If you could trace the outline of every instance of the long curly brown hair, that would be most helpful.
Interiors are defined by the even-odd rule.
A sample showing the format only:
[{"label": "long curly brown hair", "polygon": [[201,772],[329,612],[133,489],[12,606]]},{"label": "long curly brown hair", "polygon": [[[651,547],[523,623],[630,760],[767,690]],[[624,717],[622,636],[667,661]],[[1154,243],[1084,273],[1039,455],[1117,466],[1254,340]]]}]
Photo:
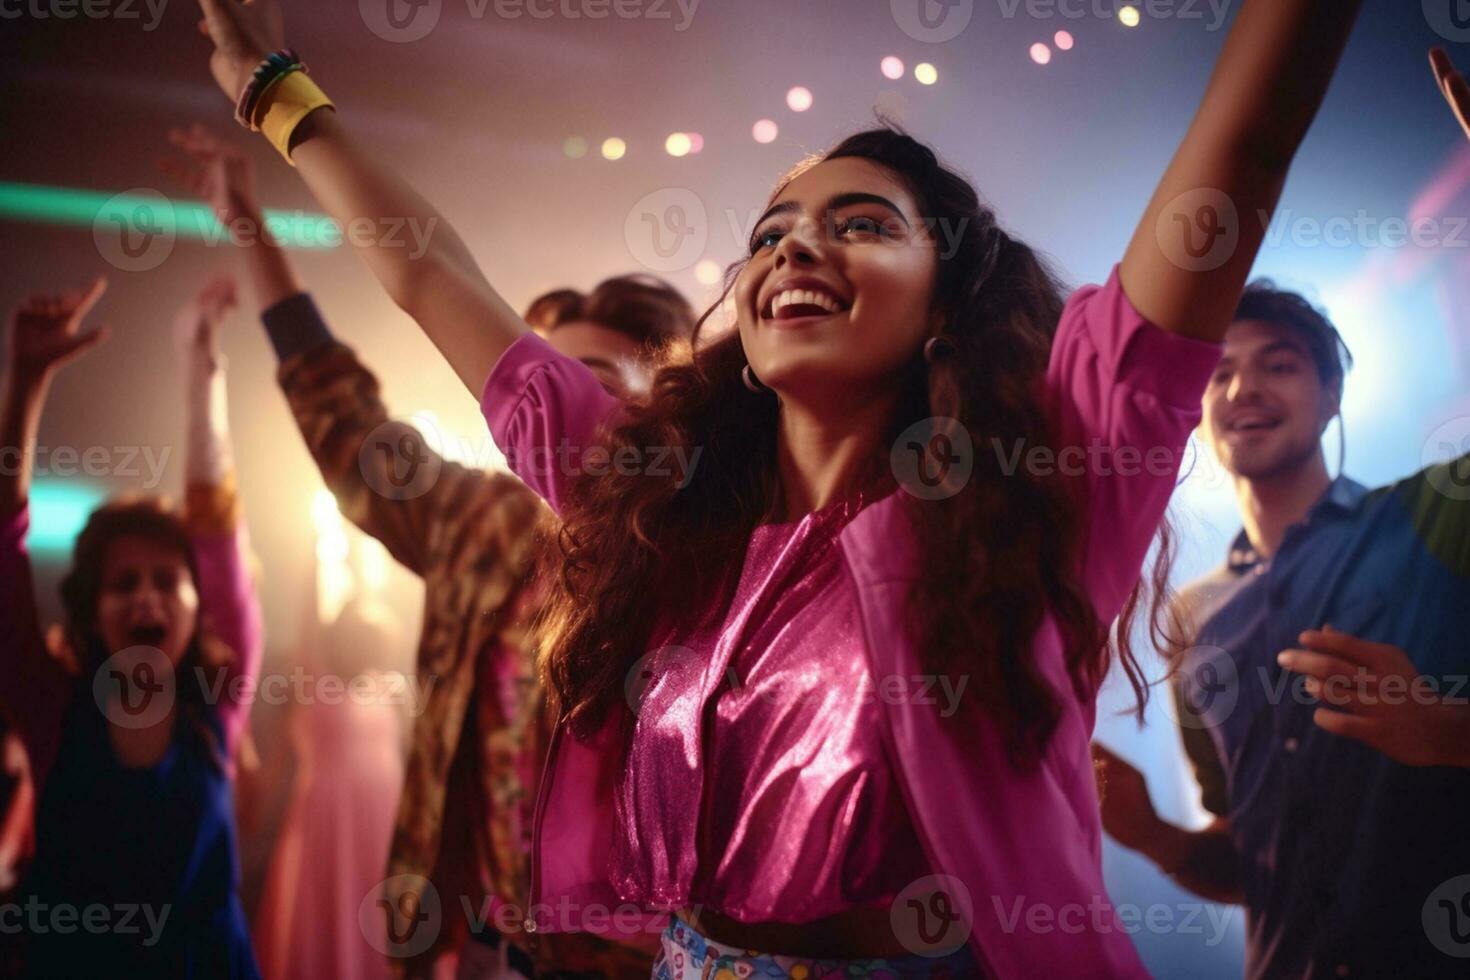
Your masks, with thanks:
[{"label": "long curly brown hair", "polygon": [[[544,666],[557,708],[579,736],[592,733],[623,700],[628,673],[645,650],[655,624],[693,625],[689,618],[728,603],[749,537],[776,500],[778,402],[770,393],[749,391],[740,376],[746,361],[738,331],[698,346],[698,332],[729,294],[742,266],[739,262],[726,273],[725,295],[699,319],[695,346],[660,367],[648,398],[630,404],[605,443],[612,457],[626,447],[703,448],[691,479],[637,475],[579,476],[571,485],[552,557],[556,583],[543,617]],[[908,625],[926,670],[951,676],[970,675],[971,708],[989,713],[1004,734],[1010,759],[1021,769],[1036,764],[1058,722],[1061,693],[1048,684],[1032,657],[1033,638],[1049,612],[1062,630],[1068,669],[1078,694],[1091,696],[1110,664],[1108,629],[1078,582],[1083,505],[1076,482],[1026,471],[1004,472],[996,454],[976,452],[973,475],[959,493],[939,502],[902,496],[923,558],[922,573],[908,600]],[[925,216],[960,236],[955,248],[942,250],[932,309],[942,316],[947,352],[930,363],[915,350],[881,453],[910,425],[930,417],[956,418],[967,427],[974,445],[1053,446],[1042,385],[1064,298],[1058,280],[1031,248],[1005,234],[967,180],[941,164],[931,149],[899,130],[888,128],[856,133],[825,154],[802,161],[779,182],[771,202],[792,179],[824,160],[855,157],[881,165],[905,183]],[[1140,582],[1127,603],[1117,632],[1119,658],[1143,710],[1148,687],[1130,643],[1131,625],[1146,590]],[[1165,546],[1153,571],[1155,624],[1161,622],[1170,553]]]}]

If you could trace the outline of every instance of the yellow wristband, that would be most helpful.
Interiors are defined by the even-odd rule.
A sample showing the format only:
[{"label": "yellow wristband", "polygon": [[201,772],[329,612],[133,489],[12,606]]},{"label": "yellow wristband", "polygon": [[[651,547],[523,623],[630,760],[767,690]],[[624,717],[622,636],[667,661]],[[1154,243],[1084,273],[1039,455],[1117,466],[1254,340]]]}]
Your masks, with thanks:
[{"label": "yellow wristband", "polygon": [[258,121],[258,128],[293,167],[289,152],[290,138],[296,127],[311,112],[322,107],[335,108],[334,104],[305,72],[296,69],[282,77],[263,94],[254,114]]}]

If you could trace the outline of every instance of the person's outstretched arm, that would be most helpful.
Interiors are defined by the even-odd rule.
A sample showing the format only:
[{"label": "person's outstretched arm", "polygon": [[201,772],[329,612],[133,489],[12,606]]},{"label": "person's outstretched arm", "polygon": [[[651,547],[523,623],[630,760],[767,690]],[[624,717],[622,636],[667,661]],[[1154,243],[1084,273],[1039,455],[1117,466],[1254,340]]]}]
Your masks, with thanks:
[{"label": "person's outstretched arm", "polygon": [[164,161],[164,169],[189,190],[208,201],[223,225],[240,233],[232,237],[251,282],[256,307],[280,363],[278,379],[310,454],[344,515],[366,533],[378,539],[400,563],[420,577],[429,574],[433,561],[453,552],[444,544],[486,533],[482,510],[489,506],[528,525],[534,516],[500,492],[485,473],[445,461],[410,423],[391,420],[376,379],[348,347],[336,341],[284,249],[268,232],[248,159],[236,145],[199,126],[171,132],[170,140],[184,155]]},{"label": "person's outstretched arm", "polygon": [[1290,165],[1322,102],[1363,0],[1244,0],[1193,122],[1146,210],[1122,261],[1121,280],[1129,299],[1143,317],[1165,330],[1218,343],[1228,326],[1277,205]]},{"label": "person's outstretched arm", "polygon": [[[354,246],[397,305],[414,318],[477,399],[486,378],[502,352],[530,328],[490,285],[455,231],[437,210],[386,163],[387,152],[375,149],[368,138],[355,138],[348,123],[333,111],[318,108],[297,125],[291,141],[290,159],[324,210],[345,228],[355,221],[377,225],[383,215],[417,226],[427,239],[421,255],[396,243],[373,243]],[[284,35],[277,0],[256,0],[248,5],[227,0],[200,0],[205,30],[215,44],[210,67],[224,94],[234,103],[261,60],[284,45]]]},{"label": "person's outstretched arm", "polygon": [[8,710],[31,758],[33,776],[38,794],[58,748],[61,721],[73,683],[64,668],[47,653],[39,625],[31,568],[24,539],[29,525],[29,492],[40,416],[53,376],[66,364],[105,338],[105,327],[83,333],[81,322],[103,293],[107,283],[100,277],[86,293],[72,292],[58,296],[33,295],[10,318],[5,376],[0,388],[0,597],[0,700]]},{"label": "person's outstretched arm", "polygon": [[1154,809],[1143,774],[1096,741],[1091,748],[1098,773],[1103,828],[1120,844],[1142,854],[1186,889],[1205,898],[1223,903],[1242,904],[1244,897],[1240,877],[1239,858],[1230,837],[1228,819],[1218,816],[1206,827],[1193,832],[1164,821]]},{"label": "person's outstretched arm", "polygon": [[234,655],[224,670],[218,705],[219,718],[225,737],[226,758],[231,759],[248,722],[254,687],[263,661],[263,618],[251,568],[249,539],[239,499],[228,421],[224,358],[218,345],[218,332],[225,316],[236,304],[235,280],[224,276],[211,281],[178,314],[174,327],[184,386],[186,428],[185,497],[184,515],[200,578],[198,589],[203,617],[212,634],[227,645]]}]

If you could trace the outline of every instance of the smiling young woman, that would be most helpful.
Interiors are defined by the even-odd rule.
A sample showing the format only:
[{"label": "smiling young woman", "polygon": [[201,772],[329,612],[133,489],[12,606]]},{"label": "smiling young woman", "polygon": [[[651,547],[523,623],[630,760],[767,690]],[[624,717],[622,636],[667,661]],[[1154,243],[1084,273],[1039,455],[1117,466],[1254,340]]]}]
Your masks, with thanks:
[{"label": "smiling young woman", "polygon": [[[1111,277],[1068,298],[1033,250],[1003,231],[972,186],[915,139],[887,129],[861,133],[798,167],[776,186],[743,261],[726,284],[739,328],[658,373],[648,399],[617,403],[587,370],[528,332],[444,221],[339,120],[313,85],[266,87],[258,122],[335,219],[385,213],[439,221],[436,239],[417,261],[383,247],[361,253],[395,301],[416,319],[474,394],[511,465],[563,518],[545,644],[560,720],[539,797],[526,932],[609,928],[609,912],[625,902],[672,916],[659,940],[656,977],[843,972],[907,976],[1143,976],[1143,968],[1105,898],[1090,739],[1097,687],[1110,663],[1107,624],[1136,608],[1140,570],[1175,483],[1175,468],[1264,229],[1245,222],[1232,248],[1208,263],[1169,237],[1207,202],[1228,201],[1238,214],[1270,213],[1345,43],[1359,4],[1334,0],[1250,0],[1242,8],[1195,121]],[[210,66],[227,96],[246,105],[259,79],[290,68],[274,4],[200,0],[216,50]],[[1095,466],[1079,478],[1004,468],[986,456],[995,439],[1002,445],[1173,453],[1174,467]],[[532,462],[565,445],[615,457],[657,445],[702,453],[687,483],[645,472],[597,474]],[[894,466],[912,448],[925,466],[958,462],[953,438],[977,447],[970,476],[934,499]],[[972,692],[950,718],[898,686],[937,675]],[[637,939],[643,925],[611,917],[613,932]],[[917,435],[937,419],[951,420],[943,439]],[[1038,908],[1061,928],[1033,928]]]}]

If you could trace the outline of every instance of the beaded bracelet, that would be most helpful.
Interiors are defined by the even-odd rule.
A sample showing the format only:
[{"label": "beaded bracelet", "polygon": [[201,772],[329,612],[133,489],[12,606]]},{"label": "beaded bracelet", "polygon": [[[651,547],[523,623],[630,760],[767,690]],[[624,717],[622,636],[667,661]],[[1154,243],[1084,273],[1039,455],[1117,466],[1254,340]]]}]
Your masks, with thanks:
[{"label": "beaded bracelet", "polygon": [[257,103],[267,88],[290,71],[307,69],[292,49],[284,48],[269,55],[256,67],[249,82],[244,87],[237,102],[235,118],[240,125],[251,130],[256,130],[253,118]]}]

